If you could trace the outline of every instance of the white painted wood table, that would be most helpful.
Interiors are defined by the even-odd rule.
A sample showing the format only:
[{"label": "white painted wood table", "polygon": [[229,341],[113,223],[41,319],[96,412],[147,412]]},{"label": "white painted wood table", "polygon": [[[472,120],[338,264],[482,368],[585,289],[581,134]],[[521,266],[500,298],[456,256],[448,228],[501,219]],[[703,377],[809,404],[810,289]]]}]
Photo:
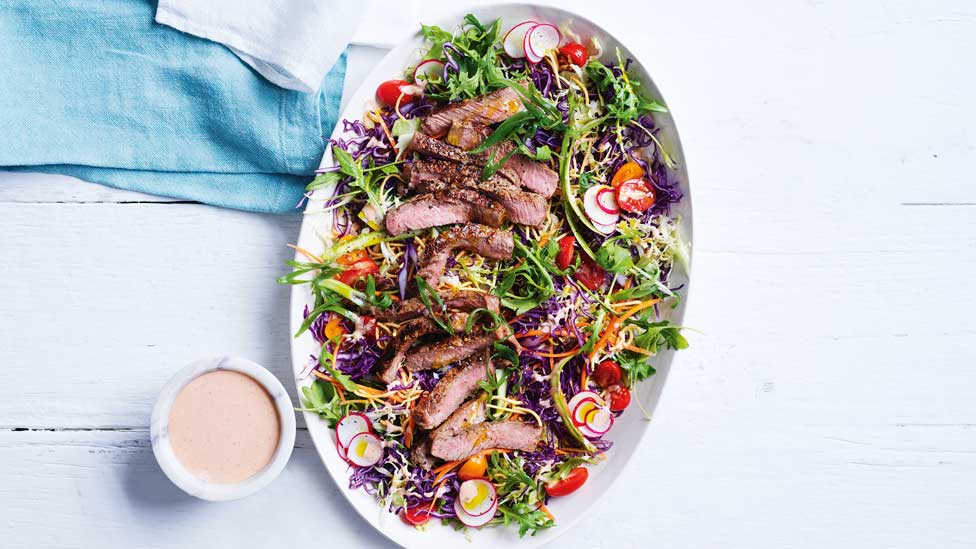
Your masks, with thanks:
[{"label": "white painted wood table", "polygon": [[[701,330],[678,359],[650,433],[619,483],[558,543],[570,547],[976,547],[976,191],[976,75],[976,7],[970,2],[867,2],[766,0],[748,3],[657,2],[627,7],[609,3],[570,2],[569,6],[602,23],[644,59],[675,113],[691,169],[696,215],[695,267],[687,323]],[[151,404],[169,374],[195,357],[234,353],[267,365],[290,387],[287,289],[277,286],[301,217],[256,215],[117,191],[54,175],[0,175],[0,546],[135,547],[221,546],[372,547],[386,544],[345,503],[302,430],[290,465],[271,487],[240,503],[208,504],[186,497],[167,481],[152,459],[147,429]],[[389,7],[366,3],[367,21],[356,37],[359,44],[390,44],[424,20],[456,8],[445,1],[423,12],[416,0]],[[358,45],[351,51],[349,85],[354,87],[385,50]]]}]

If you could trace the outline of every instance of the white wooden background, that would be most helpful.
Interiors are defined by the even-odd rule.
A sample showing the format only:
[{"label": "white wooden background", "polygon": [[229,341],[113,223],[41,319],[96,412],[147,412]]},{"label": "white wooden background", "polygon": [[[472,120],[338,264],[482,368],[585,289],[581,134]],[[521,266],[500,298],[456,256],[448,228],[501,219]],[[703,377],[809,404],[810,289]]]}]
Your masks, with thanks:
[{"label": "white wooden background", "polygon": [[[696,250],[688,324],[702,330],[678,359],[649,435],[622,479],[586,520],[557,542],[568,547],[941,547],[976,546],[976,186],[976,104],[976,7],[970,2],[765,0],[750,2],[562,2],[604,24],[645,60],[675,113],[689,160],[695,202]],[[273,283],[291,252],[283,245],[296,238],[301,217],[256,215],[121,192],[54,175],[0,175],[0,546],[134,547],[383,546],[385,541],[354,514],[322,467],[303,429],[289,467],[273,485],[246,501],[213,505],[189,499],[169,483],[153,461],[146,430],[153,399],[170,374],[192,359],[216,353],[235,353],[267,365],[290,387],[287,291]],[[413,0],[386,7],[371,1],[350,60],[349,86],[355,86],[382,53],[418,23],[457,8],[452,1],[423,9]]]}]

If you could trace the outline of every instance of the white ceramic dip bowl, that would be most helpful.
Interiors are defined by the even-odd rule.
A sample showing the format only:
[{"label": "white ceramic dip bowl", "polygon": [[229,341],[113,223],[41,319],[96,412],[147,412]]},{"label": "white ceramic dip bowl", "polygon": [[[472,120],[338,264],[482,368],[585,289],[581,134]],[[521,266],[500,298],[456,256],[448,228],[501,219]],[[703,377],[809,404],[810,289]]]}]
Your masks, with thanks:
[{"label": "white ceramic dip bowl", "polygon": [[[246,359],[234,357],[217,357],[193,362],[176,373],[163,388],[153,409],[150,428],[151,441],[154,455],[162,470],[171,481],[189,495],[208,501],[225,501],[243,498],[263,488],[278,476],[285,466],[293,450],[296,433],[296,422],[291,400],[278,379],[265,368]],[[280,432],[277,446],[269,462],[257,473],[239,482],[233,483],[209,482],[190,472],[178,459],[171,444],[169,421],[172,408],[177,395],[191,382],[201,376],[214,371],[234,371],[249,376],[264,388],[272,400],[279,419]]]}]

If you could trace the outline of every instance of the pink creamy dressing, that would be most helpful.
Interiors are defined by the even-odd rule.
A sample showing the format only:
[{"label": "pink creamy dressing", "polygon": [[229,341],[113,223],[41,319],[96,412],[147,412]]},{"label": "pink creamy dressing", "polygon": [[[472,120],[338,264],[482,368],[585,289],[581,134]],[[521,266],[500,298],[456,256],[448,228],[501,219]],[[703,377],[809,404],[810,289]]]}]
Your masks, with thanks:
[{"label": "pink creamy dressing", "polygon": [[278,444],[281,430],[280,421],[274,402],[262,385],[249,376],[236,371],[220,370],[206,373],[193,380],[179,392],[171,408],[168,431],[171,445],[176,457],[189,472],[206,481],[217,483],[236,483],[256,474],[271,461]]}]

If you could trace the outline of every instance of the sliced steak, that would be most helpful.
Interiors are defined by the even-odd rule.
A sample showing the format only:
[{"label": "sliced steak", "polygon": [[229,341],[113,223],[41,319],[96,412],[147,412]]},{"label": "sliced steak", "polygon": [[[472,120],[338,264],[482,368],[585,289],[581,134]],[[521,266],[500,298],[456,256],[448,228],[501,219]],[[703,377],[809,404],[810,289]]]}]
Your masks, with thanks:
[{"label": "sliced steak", "polygon": [[495,334],[482,334],[456,335],[438,341],[413,348],[404,361],[404,366],[411,371],[438,369],[448,365],[468,358],[477,354],[485,349],[498,339]]},{"label": "sliced steak", "polygon": [[428,115],[423,121],[421,128],[423,132],[429,135],[442,136],[448,132],[455,121],[474,123],[488,125],[500,122],[510,117],[514,114],[524,109],[521,99],[517,92],[511,88],[504,88],[483,96],[448,105]]},{"label": "sliced steak", "polygon": [[558,185],[559,177],[557,173],[544,164],[519,154],[515,154],[506,161],[504,168],[516,174],[514,180],[521,186],[548,199],[553,195]]},{"label": "sliced steak", "polygon": [[535,449],[541,437],[542,429],[537,424],[515,421],[499,421],[482,423],[463,429],[450,436],[431,437],[430,453],[435,457],[448,461],[463,460],[482,451],[494,448],[529,451]]},{"label": "sliced steak", "polygon": [[470,400],[462,405],[456,410],[438,427],[422,438],[414,446],[411,452],[412,461],[424,469],[429,470],[433,467],[436,459],[430,453],[432,438],[440,436],[452,436],[459,431],[473,425],[483,422],[486,417],[486,398],[482,397]]},{"label": "sliced steak", "polygon": [[499,202],[471,189],[454,188],[440,192],[422,195],[400,205],[387,214],[385,222],[387,230],[391,235],[397,235],[408,231],[452,224],[475,222],[495,227],[499,226],[507,219],[507,211]]},{"label": "sliced steak", "polygon": [[462,120],[455,120],[452,124],[446,136],[445,141],[450,145],[460,148],[465,151],[469,151],[477,147],[490,135],[491,129],[484,125]]},{"label": "sliced steak", "polygon": [[[444,160],[448,160],[464,164],[471,164],[482,167],[493,160],[499,160],[509,153],[514,147],[512,143],[507,141],[497,144],[480,153],[471,153],[433,138],[418,131],[414,135],[410,145],[410,150],[418,152],[425,156]],[[507,165],[501,167],[495,174],[518,185],[518,176],[516,172]]]},{"label": "sliced steak", "polygon": [[489,379],[489,375],[494,375],[494,369],[487,353],[479,353],[477,357],[471,358],[463,362],[449,371],[431,391],[422,395],[417,401],[413,412],[416,423],[421,429],[434,429],[443,423],[478,387],[479,382]]},{"label": "sliced steak", "polygon": [[[465,187],[488,192],[498,189],[512,189],[516,190],[520,187],[510,179],[496,174],[486,180],[482,181],[483,168],[477,164],[469,163],[460,163],[448,160],[416,160],[404,165],[402,172],[404,177],[408,183],[410,189],[422,192],[434,192],[454,187]],[[439,185],[441,183],[450,185]]]},{"label": "sliced steak", "polygon": [[428,436],[422,436],[418,435],[414,440],[413,446],[411,449],[411,461],[419,466],[423,469],[428,471],[435,467],[435,458],[430,454],[431,440]]},{"label": "sliced steak", "polygon": [[446,268],[448,259],[457,250],[464,250],[476,253],[484,257],[496,259],[512,258],[514,243],[512,232],[476,224],[467,224],[452,227],[439,235],[425,247],[423,256],[420,261],[421,266],[417,274],[426,280],[432,287],[436,287]]},{"label": "sliced steak", "polygon": [[[458,311],[469,312],[479,308],[484,308],[497,313],[500,309],[500,301],[495,295],[472,291],[455,291],[453,292],[440,292],[439,295],[444,303],[445,308],[449,311]],[[411,298],[400,302],[396,302],[388,309],[372,309],[370,314],[382,322],[400,322],[428,315],[427,307],[420,298]]]},{"label": "sliced steak", "polygon": [[[519,154],[511,156],[496,174],[528,190],[549,198],[553,195],[558,185],[558,174],[546,165]],[[467,164],[473,164],[482,167],[492,160],[499,160],[511,151],[514,146],[509,142],[500,143],[481,153],[471,153],[437,140],[420,132],[416,132],[410,149],[437,158]]]},{"label": "sliced steak", "polygon": [[[400,369],[404,362],[409,351],[416,341],[424,336],[436,333],[443,333],[443,329],[428,317],[421,317],[405,321],[398,331],[396,349],[392,358],[384,364],[377,376],[385,383],[389,385],[397,379]],[[464,331],[467,322],[468,312],[451,312],[446,316],[455,332]]]},{"label": "sliced steak", "polygon": [[[409,171],[410,185],[417,190],[435,195],[460,190],[466,190],[480,193],[501,206],[509,219],[514,223],[533,226],[539,226],[544,222],[547,211],[547,200],[541,195],[520,190],[511,183],[496,177],[481,182],[480,177],[470,177],[463,165],[447,163],[456,167],[455,176],[436,176],[431,172],[420,172],[412,167]],[[390,231],[390,219],[388,214],[387,223],[388,231]],[[433,162],[447,162],[445,161],[429,161]],[[479,168],[474,169],[480,173]]]}]

